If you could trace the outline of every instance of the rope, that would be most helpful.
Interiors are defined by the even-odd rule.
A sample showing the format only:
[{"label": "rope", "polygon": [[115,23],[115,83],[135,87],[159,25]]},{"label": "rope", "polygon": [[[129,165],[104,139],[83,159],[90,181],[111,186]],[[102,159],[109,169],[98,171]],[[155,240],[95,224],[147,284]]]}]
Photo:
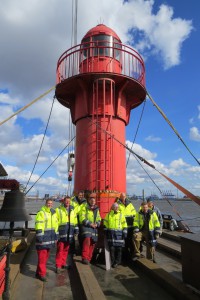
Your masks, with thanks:
[{"label": "rope", "polygon": [[[135,158],[140,165],[151,180],[160,192],[162,196],[162,192],[158,186],[153,179],[143,167],[141,163],[140,163],[138,159],[150,166],[150,167],[154,169],[160,174],[170,181],[173,185],[173,181],[163,174],[156,169],[154,165],[150,164],[147,160],[137,154],[130,148],[126,145],[121,142],[117,139],[111,134],[104,129],[96,122],[91,120],[92,119],[88,117],[92,123],[96,124],[96,127],[98,127],[104,132],[119,143],[125,148],[132,154],[133,154]],[[179,213],[174,206],[170,203],[169,199],[166,199],[168,203],[172,206],[172,210],[176,213],[181,220],[182,220],[182,218]],[[200,205],[200,199],[199,199],[191,193],[185,189],[183,187],[183,189],[189,193],[194,197],[195,197],[195,201],[194,199],[191,200],[193,200]],[[187,224],[183,224],[188,228],[188,231],[192,232]],[[180,189],[180,185],[179,188],[176,183],[176,187]]]},{"label": "rope", "polygon": [[145,169],[135,155],[133,154],[138,163],[142,168],[143,170],[147,175],[153,183],[157,188],[159,191],[161,195],[162,193],[162,192],[158,185],[156,183],[153,179]]},{"label": "rope", "polygon": [[28,193],[35,185],[41,178],[46,172],[53,164],[58,158],[65,150],[71,143],[75,138],[75,137],[74,135],[73,139],[70,140],[70,141],[63,149],[52,162],[45,170],[35,182],[29,189],[25,194],[25,195],[28,194]]},{"label": "rope", "polygon": [[185,147],[192,156],[196,161],[198,164],[199,166],[200,164],[200,162],[198,160],[191,151],[185,143],[182,138],[179,134],[175,128],[164,113],[161,109],[155,102],[148,92],[147,90],[146,92],[149,98],[152,102],[155,107],[156,105],[156,107],[161,114],[172,129],[175,133],[177,136],[181,141]]},{"label": "rope", "polygon": [[[140,118],[137,128],[134,139],[131,146],[131,151],[135,142],[136,138],[139,128],[143,115],[146,102],[146,101],[145,99],[143,106],[143,107]],[[129,151],[129,155],[127,160],[126,167],[127,168],[129,161],[130,157],[130,153]]]},{"label": "rope", "polygon": [[4,120],[5,121],[0,122],[0,126],[2,125],[12,118],[16,115],[23,111],[39,100],[48,94],[53,90],[55,89],[55,86],[54,86],[47,91],[41,95],[37,98],[32,101],[28,104],[23,107],[17,111],[9,117]]},{"label": "rope", "polygon": [[176,209],[175,205],[174,207],[173,205],[170,201],[170,200],[164,197],[163,196],[164,200],[166,200],[172,208],[173,211],[178,215],[181,220],[182,220],[182,218],[179,213]]},{"label": "rope", "polygon": [[87,117],[89,118],[92,123],[96,124],[96,127],[98,127],[104,132],[119,143],[120,144],[126,149],[131,152],[131,154],[135,155],[136,157],[149,166],[159,173],[159,174],[165,178],[171,183],[178,189],[182,192],[199,205],[200,205],[200,199],[194,195],[186,189],[168,177],[156,169],[154,165],[150,163],[145,159],[137,154],[126,145],[121,142],[110,133],[108,132],[104,129],[99,126],[97,122],[91,120],[91,118]]},{"label": "rope", "polygon": [[35,168],[39,157],[40,155],[40,154],[43,144],[46,134],[50,119],[52,112],[53,107],[55,99],[55,97],[54,95],[52,105],[50,111],[50,112],[46,126],[43,136],[43,137],[40,147],[39,151],[34,164],[32,171],[25,187],[24,190],[25,191],[29,183]]}]

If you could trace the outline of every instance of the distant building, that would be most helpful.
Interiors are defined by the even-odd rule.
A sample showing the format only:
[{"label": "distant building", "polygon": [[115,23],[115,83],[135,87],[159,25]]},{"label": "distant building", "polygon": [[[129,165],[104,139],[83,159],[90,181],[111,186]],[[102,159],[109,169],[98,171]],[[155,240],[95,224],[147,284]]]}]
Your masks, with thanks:
[{"label": "distant building", "polygon": [[162,194],[162,198],[165,199],[175,199],[176,198],[174,194],[173,195],[172,191],[168,190],[170,191],[163,191]]}]

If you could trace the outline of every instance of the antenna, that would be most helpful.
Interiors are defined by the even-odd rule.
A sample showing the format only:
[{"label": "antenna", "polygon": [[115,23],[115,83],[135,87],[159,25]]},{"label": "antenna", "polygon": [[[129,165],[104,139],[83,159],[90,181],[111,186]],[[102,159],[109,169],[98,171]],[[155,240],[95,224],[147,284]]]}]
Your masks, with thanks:
[{"label": "antenna", "polygon": [[100,24],[104,24],[104,20],[100,17],[100,21],[97,21],[98,26]]}]

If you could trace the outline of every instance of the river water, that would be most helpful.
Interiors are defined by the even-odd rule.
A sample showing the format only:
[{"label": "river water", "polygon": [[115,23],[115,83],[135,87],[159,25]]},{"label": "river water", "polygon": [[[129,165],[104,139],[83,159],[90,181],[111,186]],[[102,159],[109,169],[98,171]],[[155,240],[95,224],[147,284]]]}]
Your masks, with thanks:
[{"label": "river water", "polygon": [[[179,220],[181,219],[190,229],[192,231],[195,233],[200,233],[200,206],[195,203],[196,202],[185,200],[170,200],[170,203],[166,200],[158,200],[154,201],[154,203],[156,207],[157,206],[163,214],[170,214],[172,215],[174,219]],[[40,207],[44,205],[45,202],[42,200],[26,200],[25,205],[28,213],[31,213],[36,214]],[[0,229],[6,228],[5,229],[9,228],[9,222],[0,222]],[[132,202],[135,207],[137,211],[141,205],[141,201],[137,200]],[[34,228],[34,222],[35,216],[33,215],[31,220],[28,224],[30,228]],[[15,222],[15,228],[24,226],[24,222]],[[54,203],[53,207],[55,208],[59,206],[59,202],[54,202]]]}]

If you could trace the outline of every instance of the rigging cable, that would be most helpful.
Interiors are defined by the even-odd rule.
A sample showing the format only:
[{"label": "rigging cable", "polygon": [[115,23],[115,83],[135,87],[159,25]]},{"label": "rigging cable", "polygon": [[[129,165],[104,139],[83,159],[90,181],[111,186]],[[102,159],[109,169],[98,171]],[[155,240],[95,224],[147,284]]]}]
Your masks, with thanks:
[{"label": "rigging cable", "polygon": [[[72,0],[72,23],[71,42],[71,47],[76,45],[77,43],[77,23],[78,5],[78,0]],[[69,139],[76,134],[76,130],[75,126],[72,121],[72,118],[70,112],[69,113],[69,127],[68,125],[69,131]],[[73,141],[68,149],[68,157],[69,157],[71,153],[75,153],[75,141]],[[68,195],[70,194],[71,196],[72,180],[72,176],[70,180],[69,179],[71,177],[68,177],[68,187],[67,193]]]},{"label": "rigging cable", "polygon": [[[154,169],[160,174],[163,176],[173,184],[177,184],[175,186],[182,191],[183,189],[184,191],[184,193],[189,197],[190,194],[190,198],[199,205],[200,205],[200,199],[197,198],[197,197],[169,178],[168,177],[157,170],[154,165],[150,164],[147,160],[137,154],[131,149],[126,145],[121,142],[117,139],[111,134],[104,129],[96,122],[91,120],[92,119],[88,117],[89,120],[98,127],[105,133],[122,145],[125,148],[132,154],[133,154],[135,158],[140,165],[151,180],[156,187],[157,187],[161,194],[162,196],[162,192],[158,186],[153,179],[144,168],[138,159],[150,166],[150,167]],[[179,213],[169,200],[170,199],[166,199],[172,208],[172,209],[179,217],[182,221],[182,218]],[[188,230],[188,231],[192,232],[191,231],[188,225],[183,223]]]},{"label": "rigging cable", "polygon": [[65,150],[66,148],[67,150],[67,148],[75,138],[75,135],[63,149],[56,157],[52,162],[45,170],[35,182],[29,189],[25,194],[26,195],[35,185],[41,178],[46,172],[54,163]]},{"label": "rigging cable", "polygon": [[183,187],[165,175],[159,171],[158,171],[154,165],[150,163],[144,158],[139,155],[132,150],[126,145],[124,144],[116,138],[115,138],[113,134],[110,133],[104,129],[96,122],[91,120],[92,119],[88,117],[88,119],[98,127],[104,132],[120,144],[134,155],[143,162],[152,168],[165,178],[171,183],[175,186],[182,192],[199,205],[200,205],[200,199]]},{"label": "rigging cable", "polygon": [[41,151],[44,141],[46,134],[50,119],[52,112],[55,99],[55,95],[54,95],[51,108],[50,111],[50,112],[46,126],[43,136],[42,142],[41,143],[40,148],[35,161],[33,168],[28,180],[26,185],[24,189],[24,191],[25,191],[29,183],[32,176],[38,160],[40,155]]},{"label": "rigging cable", "polygon": [[[143,115],[146,102],[146,98],[144,101],[142,110],[139,122],[137,128],[134,139],[133,140],[131,147],[131,151],[132,149],[136,139],[139,128]],[[130,156],[130,151],[128,157],[126,164],[126,169],[127,167],[129,162]]]},{"label": "rigging cable", "polygon": [[157,109],[161,114],[169,125],[173,130],[177,136],[181,141],[185,147],[195,160],[198,164],[199,166],[200,164],[200,162],[198,160],[191,151],[185,143],[175,128],[164,113],[161,109],[155,102],[148,92],[147,90],[146,92],[149,98],[152,102],[154,106],[156,106]]},{"label": "rigging cable", "polygon": [[47,91],[35,99],[31,101],[31,102],[20,109],[13,114],[12,115],[1,122],[0,121],[0,126],[7,122],[9,120],[13,117],[26,109],[39,100],[48,94],[53,90],[55,89],[55,86],[54,86]]},{"label": "rigging cable", "polygon": [[[74,1],[74,6],[72,2],[72,5],[73,12],[72,15],[72,44],[73,42],[72,46],[78,45],[77,44],[77,31],[78,23],[77,25],[78,15],[78,0],[72,0],[73,3]],[[76,133],[76,129],[74,124],[72,122],[72,134],[75,135]],[[74,142],[73,141],[72,147],[74,150],[75,146]]]}]

